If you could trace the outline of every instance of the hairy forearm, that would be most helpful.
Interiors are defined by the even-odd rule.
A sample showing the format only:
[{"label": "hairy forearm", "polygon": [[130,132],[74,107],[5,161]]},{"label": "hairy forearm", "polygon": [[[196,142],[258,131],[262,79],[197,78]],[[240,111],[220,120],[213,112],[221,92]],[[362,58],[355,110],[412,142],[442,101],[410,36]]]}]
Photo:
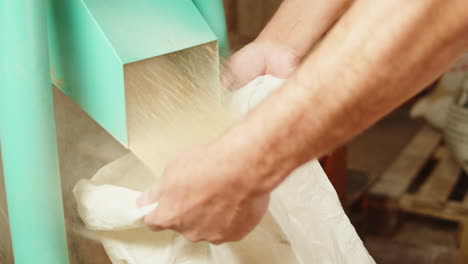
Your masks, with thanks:
[{"label": "hairy forearm", "polygon": [[284,1],[272,19],[258,37],[256,41],[266,41],[280,44],[291,49],[300,57],[304,55],[310,48],[329,28],[336,20],[344,9],[352,0],[284,0]]},{"label": "hairy forearm", "polygon": [[422,0],[418,1],[396,0],[379,1],[369,0],[357,0],[294,75],[286,82],[284,86],[269,97],[242,122],[219,140],[219,144],[228,146],[230,153],[242,153],[240,160],[244,166],[249,166],[257,175],[250,175],[248,181],[256,182],[254,192],[262,192],[271,190],[281,182],[292,170],[311,159],[319,156],[342,144],[420,91],[439,76],[467,48],[468,20],[466,13],[468,3],[464,0]]}]

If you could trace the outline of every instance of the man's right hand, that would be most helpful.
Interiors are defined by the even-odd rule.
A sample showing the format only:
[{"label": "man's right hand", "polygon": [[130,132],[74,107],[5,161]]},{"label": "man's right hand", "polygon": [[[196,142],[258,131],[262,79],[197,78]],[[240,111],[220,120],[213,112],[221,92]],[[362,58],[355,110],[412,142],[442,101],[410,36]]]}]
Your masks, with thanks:
[{"label": "man's right hand", "polygon": [[256,78],[263,75],[272,75],[278,78],[287,78],[298,67],[301,57],[291,48],[270,42],[264,41],[254,41],[235,53],[227,62],[223,78],[223,87],[229,87],[240,88]]},{"label": "man's right hand", "polygon": [[235,54],[228,60],[226,71],[223,77],[224,88],[232,85],[233,89],[241,87],[260,76],[269,74],[279,78],[287,78],[295,71],[303,57],[310,51],[312,46],[317,42],[339,17],[342,13],[354,0],[284,0],[280,7],[271,20],[255,41],[246,46]]}]

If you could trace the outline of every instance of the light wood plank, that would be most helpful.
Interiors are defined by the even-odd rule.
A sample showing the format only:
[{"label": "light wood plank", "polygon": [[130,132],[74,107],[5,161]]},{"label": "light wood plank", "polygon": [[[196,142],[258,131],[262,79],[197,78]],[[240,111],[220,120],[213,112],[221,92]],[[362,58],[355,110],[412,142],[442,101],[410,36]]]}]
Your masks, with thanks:
[{"label": "light wood plank", "polygon": [[432,204],[422,202],[415,197],[415,195],[409,194],[404,194],[399,201],[399,206],[401,210],[406,212],[420,215],[433,217],[437,219],[442,219],[450,221],[458,222],[462,222],[466,220],[468,215],[468,210],[462,207],[460,202],[448,202],[446,206],[442,208],[436,207]]},{"label": "light wood plank", "polygon": [[449,201],[445,207],[447,212],[449,212],[453,214],[460,214],[458,215],[465,217],[463,218],[468,218],[468,208],[463,205],[464,204],[458,201]]},{"label": "light wood plank", "polygon": [[391,199],[398,199],[407,189],[420,170],[424,165],[435,149],[441,139],[441,135],[432,128],[425,126],[418,133],[403,150],[398,157],[384,173],[377,183],[371,190],[371,195],[387,197]]},{"label": "light wood plank", "polygon": [[462,206],[466,208],[468,208],[468,192],[467,192],[464,197],[463,201],[462,202]]},{"label": "light wood plank", "polygon": [[435,156],[439,161],[435,168],[416,194],[418,200],[432,204],[437,207],[443,207],[446,203],[449,196],[461,173],[461,169],[457,162],[452,157],[447,148],[441,146],[436,150]]}]

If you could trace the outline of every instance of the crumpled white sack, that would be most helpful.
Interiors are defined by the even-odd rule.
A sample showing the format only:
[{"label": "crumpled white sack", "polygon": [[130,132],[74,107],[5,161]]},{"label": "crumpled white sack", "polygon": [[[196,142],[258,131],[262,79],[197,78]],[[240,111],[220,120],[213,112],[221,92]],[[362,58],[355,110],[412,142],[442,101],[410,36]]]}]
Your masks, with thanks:
[{"label": "crumpled white sack", "polygon": [[443,75],[438,84],[430,93],[422,97],[415,102],[411,108],[410,113],[410,117],[414,119],[419,118],[423,118],[432,126],[440,130],[446,129],[447,119],[449,115],[449,110],[455,98],[454,97],[458,88],[462,85],[463,80],[468,73],[468,69],[466,69],[466,65],[468,65],[468,53],[466,53],[454,64],[448,72]]},{"label": "crumpled white sack", "polygon": [[[88,228],[95,230],[121,230],[137,228],[143,225],[143,219],[146,215],[157,207],[157,204],[150,205],[142,208],[136,206],[135,202],[141,193],[127,188],[108,184],[100,185],[94,185],[90,184],[86,181],[80,181],[76,186],[74,192],[75,197],[80,197],[81,202],[78,206],[79,215],[87,215],[86,224]],[[102,199],[102,197],[112,197],[113,201],[109,203],[109,199]]]},{"label": "crumpled white sack", "polygon": [[[269,211],[259,225],[243,241],[216,246],[205,243],[191,243],[182,236],[172,231],[152,232],[145,227],[142,222],[143,216],[157,205],[140,209],[135,206],[136,197],[153,183],[153,176],[133,154],[129,154],[103,167],[91,180],[80,180],[73,191],[77,201],[79,214],[89,229],[98,231],[105,249],[113,263],[144,264],[150,263],[191,264],[206,263],[239,264],[267,264],[354,263],[375,263],[366,250],[344,212],[333,188],[318,162],[314,160],[297,169],[272,193]],[[240,116],[244,115],[271,92],[280,86],[284,81],[268,76],[262,76],[231,95],[231,109]]]}]

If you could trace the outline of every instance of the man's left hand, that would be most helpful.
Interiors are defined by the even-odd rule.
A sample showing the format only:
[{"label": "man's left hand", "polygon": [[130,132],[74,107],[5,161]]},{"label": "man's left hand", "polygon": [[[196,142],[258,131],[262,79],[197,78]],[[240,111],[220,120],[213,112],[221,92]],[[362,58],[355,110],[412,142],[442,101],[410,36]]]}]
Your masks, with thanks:
[{"label": "man's left hand", "polygon": [[232,241],[238,241],[247,235],[260,221],[267,210],[269,201],[269,193],[259,195],[252,192],[254,182],[252,178],[249,179],[248,171],[252,171],[247,164],[243,164],[242,157],[230,157],[229,152],[214,144],[209,144],[193,148],[179,156],[168,164],[162,177],[152,188],[141,196],[138,202],[139,207],[156,202],[160,203],[158,207],[145,217],[144,221],[152,230],[157,231],[171,229],[181,233],[192,242],[207,241],[216,244]]}]

